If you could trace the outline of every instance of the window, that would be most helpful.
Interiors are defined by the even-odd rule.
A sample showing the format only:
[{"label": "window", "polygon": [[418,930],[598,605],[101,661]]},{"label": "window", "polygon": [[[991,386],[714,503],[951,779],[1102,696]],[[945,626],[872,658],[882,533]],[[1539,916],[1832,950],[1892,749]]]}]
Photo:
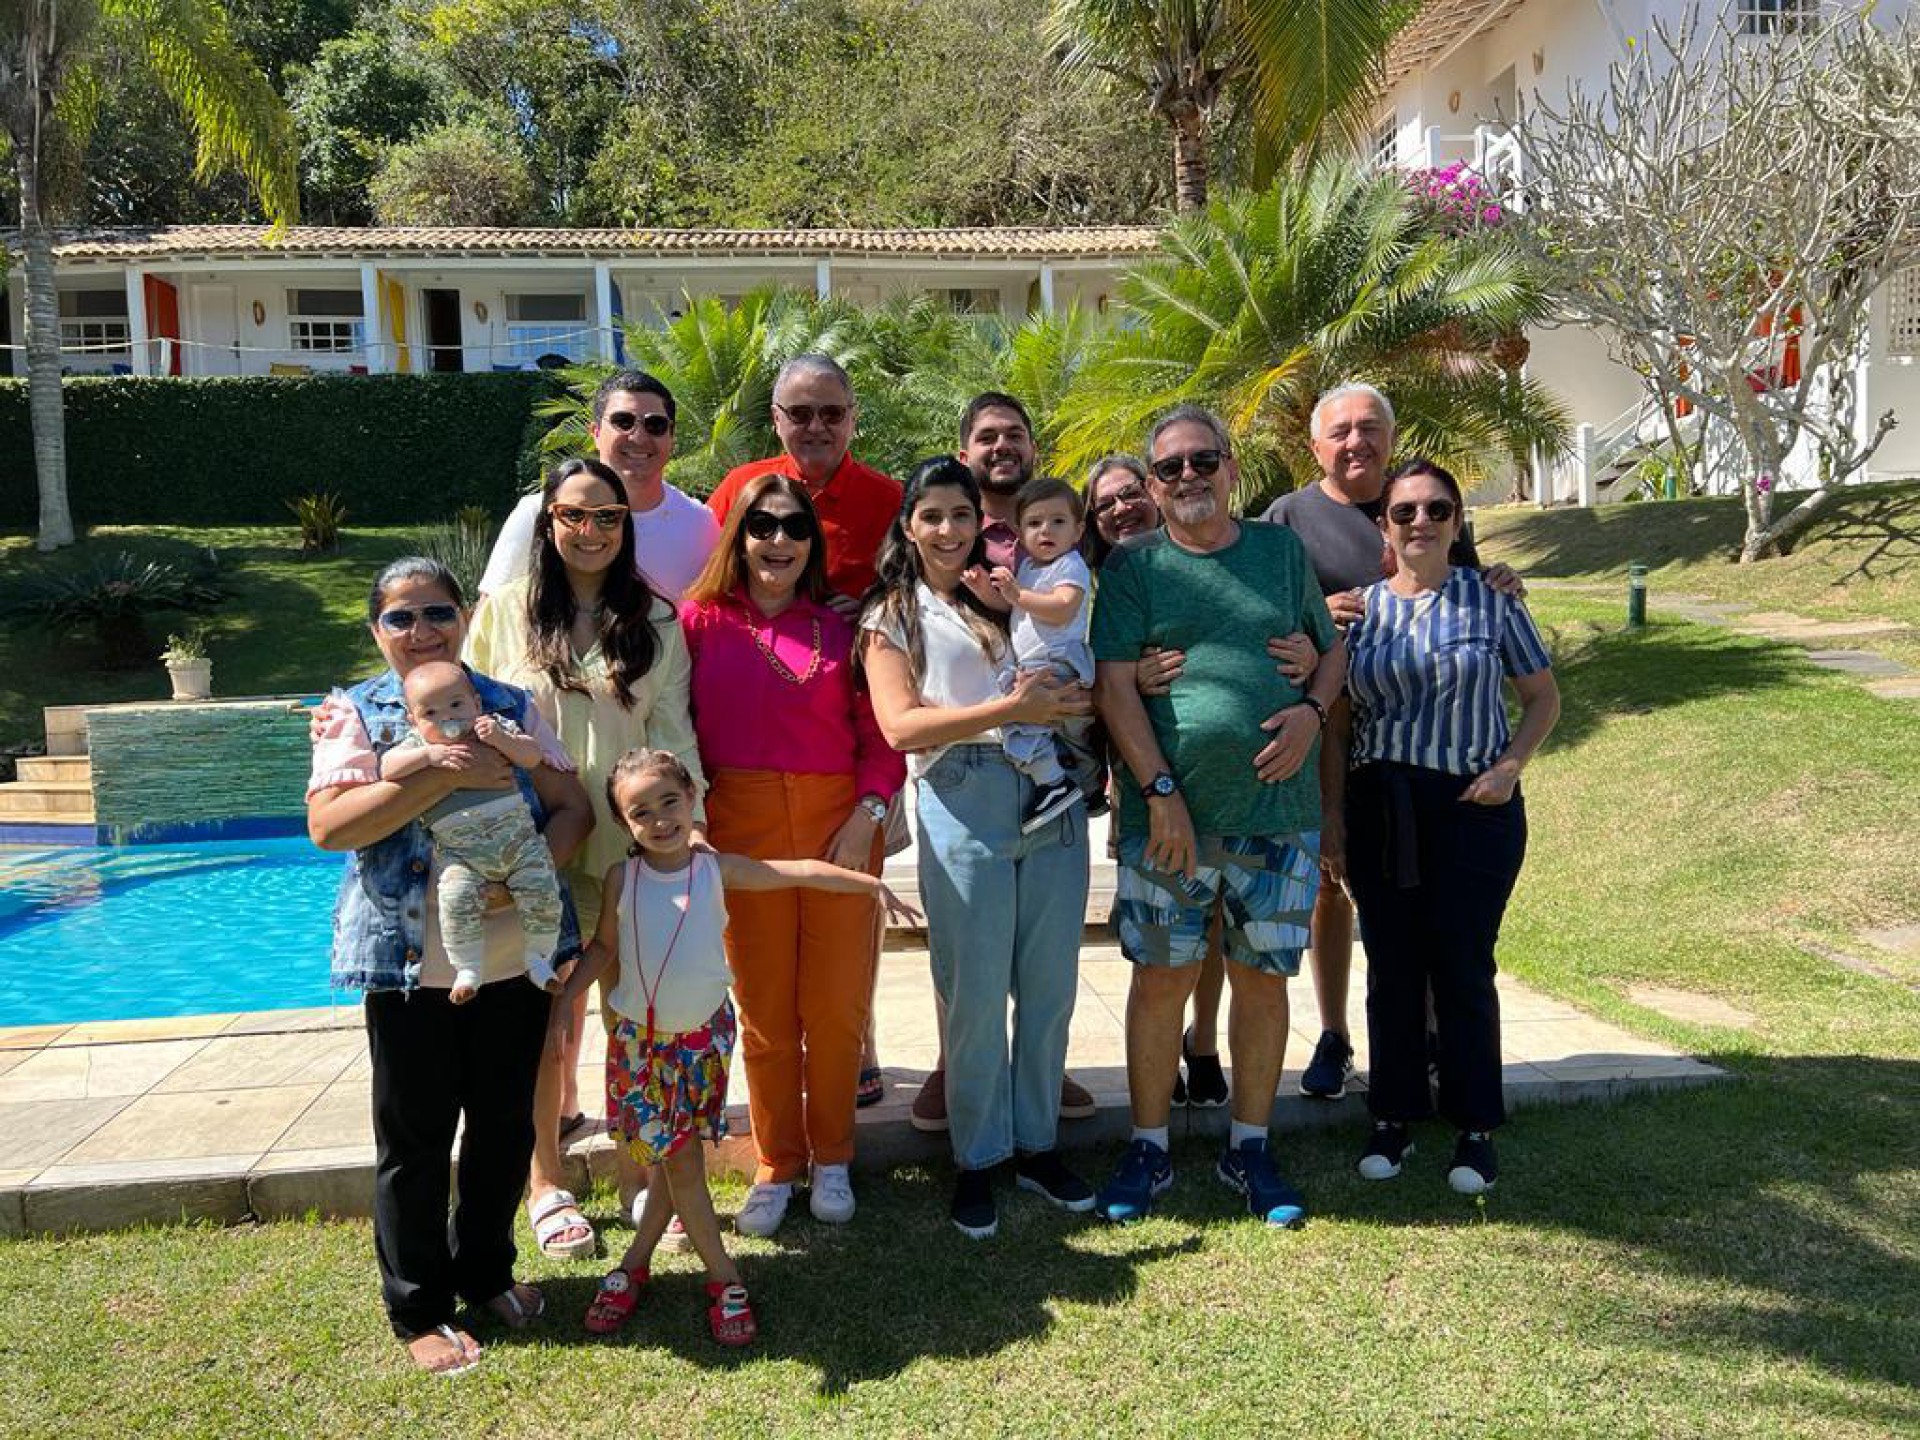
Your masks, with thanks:
[{"label": "window", "polygon": [[1001,308],[1001,296],[998,287],[949,287],[938,293],[954,313],[966,315],[998,315]]},{"label": "window", "polygon": [[1889,356],[1920,357],[1920,266],[1910,266],[1895,273],[1887,283],[1887,352]]},{"label": "window", "polygon": [[1389,113],[1378,122],[1372,134],[1370,145],[1371,162],[1378,168],[1384,170],[1395,168],[1398,161],[1398,121],[1396,113]]},{"label": "window", "polygon": [[366,341],[362,293],[358,290],[293,289],[287,292],[290,346],[295,351],[313,353],[352,353],[364,349]]},{"label": "window", "polygon": [[131,350],[131,332],[125,289],[112,290],[64,291],[59,294],[60,342],[62,350],[96,356],[128,355]]},{"label": "window", "polygon": [[1789,34],[1810,32],[1818,26],[1818,0],[1738,0],[1736,11],[1739,33],[1747,35]]},{"label": "window", "polygon": [[593,348],[587,328],[585,295],[578,293],[529,293],[505,295],[509,361],[520,364],[534,363],[547,354],[559,354],[571,361],[583,361]]}]

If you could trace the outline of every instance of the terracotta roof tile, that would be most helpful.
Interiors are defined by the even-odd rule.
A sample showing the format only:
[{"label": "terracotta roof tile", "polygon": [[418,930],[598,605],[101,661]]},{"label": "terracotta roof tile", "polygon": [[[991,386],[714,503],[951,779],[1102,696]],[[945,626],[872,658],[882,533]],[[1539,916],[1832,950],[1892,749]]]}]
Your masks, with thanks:
[{"label": "terracotta roof tile", "polygon": [[62,231],[54,249],[60,259],[96,258],[135,261],[195,256],[250,257],[338,255],[495,255],[554,254],[596,259],[649,256],[758,255],[803,259],[869,256],[915,256],[994,259],[1045,259],[1140,254],[1152,248],[1156,230],[1147,226],[1063,228],[1033,227],[869,230],[803,230],[318,227],[291,226],[274,239],[265,225],[188,225],[134,229]]},{"label": "terracotta roof tile", "polygon": [[1403,28],[1391,47],[1385,60],[1387,85],[1394,86],[1404,78],[1439,59],[1462,40],[1500,20],[1518,8],[1526,0],[1427,0],[1418,15]]}]

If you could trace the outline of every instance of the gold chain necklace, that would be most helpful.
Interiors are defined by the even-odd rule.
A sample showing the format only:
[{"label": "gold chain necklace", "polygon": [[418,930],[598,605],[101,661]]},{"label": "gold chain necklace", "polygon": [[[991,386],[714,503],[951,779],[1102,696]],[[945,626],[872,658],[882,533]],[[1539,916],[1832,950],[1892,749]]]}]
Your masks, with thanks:
[{"label": "gold chain necklace", "polygon": [[770,641],[774,628],[774,622],[770,620],[766,637],[762,635],[760,629],[749,618],[749,630],[757,647],[773,670],[792,685],[804,686],[818,674],[823,659],[822,630],[820,620],[816,614],[811,621],[811,654],[805,674],[797,674],[777,655]]}]

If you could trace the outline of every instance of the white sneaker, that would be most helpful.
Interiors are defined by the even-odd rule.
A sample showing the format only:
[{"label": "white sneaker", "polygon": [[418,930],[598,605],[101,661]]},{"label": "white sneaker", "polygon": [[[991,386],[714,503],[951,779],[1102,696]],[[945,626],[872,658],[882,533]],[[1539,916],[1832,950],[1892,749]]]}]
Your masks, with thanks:
[{"label": "white sneaker", "polygon": [[739,1234],[761,1238],[768,1237],[775,1233],[782,1223],[793,1192],[792,1183],[757,1183],[751,1186],[745,1201],[735,1218],[735,1229]]},{"label": "white sneaker", "polygon": [[812,1166],[809,1208],[815,1219],[829,1224],[845,1224],[855,1215],[856,1203],[850,1182],[849,1167],[845,1164]]}]

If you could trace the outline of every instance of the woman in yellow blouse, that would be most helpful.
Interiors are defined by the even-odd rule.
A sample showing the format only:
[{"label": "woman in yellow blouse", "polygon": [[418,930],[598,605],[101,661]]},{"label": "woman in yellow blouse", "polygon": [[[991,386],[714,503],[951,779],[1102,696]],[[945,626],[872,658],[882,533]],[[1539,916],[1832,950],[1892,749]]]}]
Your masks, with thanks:
[{"label": "woman in yellow blouse", "polygon": [[[473,616],[464,658],[482,672],[526,688],[576,764],[594,809],[596,826],[565,871],[582,927],[591,927],[600,910],[600,877],[626,854],[627,829],[608,813],[604,779],[618,757],[631,748],[662,748],[675,754],[705,789],[689,709],[690,659],[674,608],[653,593],[635,566],[633,531],[619,477],[598,460],[569,459],[551,471],[542,494],[529,573],[486,597]],[[568,1130],[582,1124],[576,1082],[583,996],[564,1047],[552,1044],[544,1057],[535,1107],[536,1139],[530,1177],[529,1215],[544,1254],[572,1259],[594,1249],[594,1233],[565,1186],[561,1155],[561,1115],[575,1117]],[[641,1180],[622,1165],[622,1202],[629,1203]]]}]

